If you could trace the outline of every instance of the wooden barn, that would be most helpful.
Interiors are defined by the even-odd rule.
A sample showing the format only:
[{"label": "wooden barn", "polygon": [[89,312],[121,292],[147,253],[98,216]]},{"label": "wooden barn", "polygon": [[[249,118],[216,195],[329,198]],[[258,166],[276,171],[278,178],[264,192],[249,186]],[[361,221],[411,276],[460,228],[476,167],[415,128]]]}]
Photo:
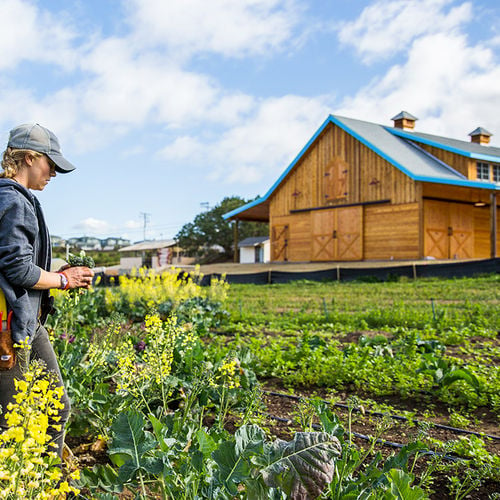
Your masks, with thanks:
[{"label": "wooden barn", "polygon": [[470,142],[421,133],[414,131],[416,118],[405,111],[393,118],[393,127],[337,116],[330,115],[292,163],[264,196],[225,215],[226,220],[266,221],[270,225],[271,261],[322,261],[397,260],[432,258],[439,259],[495,258],[499,251],[498,230],[498,200],[496,194],[500,189],[500,148],[488,146],[490,133],[480,127],[472,132]]}]

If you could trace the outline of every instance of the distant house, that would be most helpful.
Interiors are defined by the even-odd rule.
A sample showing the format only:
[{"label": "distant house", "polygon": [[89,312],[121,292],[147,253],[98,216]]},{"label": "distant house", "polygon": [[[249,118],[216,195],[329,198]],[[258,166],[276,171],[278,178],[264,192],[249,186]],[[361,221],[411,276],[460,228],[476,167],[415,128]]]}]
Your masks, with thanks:
[{"label": "distant house", "polygon": [[393,116],[394,127],[338,116],[330,115],[298,155],[264,196],[224,215],[225,220],[263,221],[270,224],[271,261],[348,261],[433,258],[438,259],[460,259],[496,257],[500,249],[498,206],[500,185],[500,148],[488,145],[491,133],[480,127],[470,133],[470,142],[413,131],[417,118],[406,112]]},{"label": "distant house", "polygon": [[176,240],[154,240],[139,242],[119,249],[119,252],[123,255],[120,259],[120,269],[125,270],[129,270],[133,268],[148,267],[146,268],[159,269],[173,265],[180,265],[191,264],[194,259],[184,256],[182,249],[177,246]]},{"label": "distant house", "polygon": [[127,239],[115,237],[109,237],[101,240],[101,249],[104,251],[110,251],[125,247],[131,245],[131,241]]},{"label": "distant house", "polygon": [[268,236],[263,236],[259,237],[250,237],[243,240],[238,244],[239,250],[241,264],[256,263],[266,263],[270,261],[270,240]]},{"label": "distant house", "polygon": [[67,244],[72,248],[76,248],[82,250],[101,250],[101,240],[97,238],[93,237],[83,236],[83,237],[73,238],[67,239]]}]

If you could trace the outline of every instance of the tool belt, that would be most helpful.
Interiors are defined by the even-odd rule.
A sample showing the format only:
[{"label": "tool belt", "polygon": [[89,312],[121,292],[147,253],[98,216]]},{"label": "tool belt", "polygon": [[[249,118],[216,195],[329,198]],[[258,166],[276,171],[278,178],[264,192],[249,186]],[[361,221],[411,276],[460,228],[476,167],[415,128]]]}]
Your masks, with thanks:
[{"label": "tool belt", "polygon": [[0,289],[0,370],[10,370],[15,366],[16,360],[16,354],[13,343],[11,332],[12,311],[7,312],[7,304],[3,293]]}]

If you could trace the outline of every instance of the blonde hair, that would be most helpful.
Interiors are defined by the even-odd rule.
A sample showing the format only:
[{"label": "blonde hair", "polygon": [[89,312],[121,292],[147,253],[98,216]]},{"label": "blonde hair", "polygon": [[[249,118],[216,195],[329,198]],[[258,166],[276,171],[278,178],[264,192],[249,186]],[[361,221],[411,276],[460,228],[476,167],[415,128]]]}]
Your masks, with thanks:
[{"label": "blonde hair", "polygon": [[1,164],[4,172],[0,172],[0,178],[13,178],[18,172],[25,162],[25,157],[27,154],[35,158],[43,156],[41,153],[32,150],[22,149],[16,149],[8,147],[3,154],[3,158]]}]

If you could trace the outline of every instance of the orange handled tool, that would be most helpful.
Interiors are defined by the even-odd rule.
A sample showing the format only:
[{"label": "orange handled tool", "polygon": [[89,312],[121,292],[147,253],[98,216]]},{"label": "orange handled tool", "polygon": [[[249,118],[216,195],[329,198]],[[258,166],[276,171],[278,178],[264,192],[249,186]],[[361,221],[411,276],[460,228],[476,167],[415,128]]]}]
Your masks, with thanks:
[{"label": "orange handled tool", "polygon": [[11,333],[11,323],[13,311],[9,311],[7,315],[6,328],[5,330],[3,319],[5,310],[0,310],[0,370],[9,370],[15,366],[16,356]]}]

